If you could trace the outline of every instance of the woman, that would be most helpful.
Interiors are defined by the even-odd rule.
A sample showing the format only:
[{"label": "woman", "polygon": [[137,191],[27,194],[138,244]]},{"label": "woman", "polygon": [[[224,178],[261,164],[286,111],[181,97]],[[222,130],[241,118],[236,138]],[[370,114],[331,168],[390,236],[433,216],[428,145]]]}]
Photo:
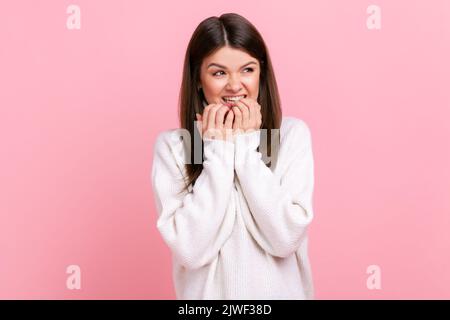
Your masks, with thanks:
[{"label": "woman", "polygon": [[[282,117],[277,86],[269,55],[261,35],[249,21],[237,14],[224,14],[219,17],[212,17],[201,22],[193,34],[186,52],[180,98],[180,129],[171,129],[158,134],[154,148],[152,182],[158,215],[157,228],[171,251],[173,259],[173,277],[177,299],[313,299],[312,275],[307,252],[307,228],[313,217],[312,201],[314,180],[313,158],[310,131],[306,123],[293,117]],[[198,135],[201,141],[196,145]]]}]

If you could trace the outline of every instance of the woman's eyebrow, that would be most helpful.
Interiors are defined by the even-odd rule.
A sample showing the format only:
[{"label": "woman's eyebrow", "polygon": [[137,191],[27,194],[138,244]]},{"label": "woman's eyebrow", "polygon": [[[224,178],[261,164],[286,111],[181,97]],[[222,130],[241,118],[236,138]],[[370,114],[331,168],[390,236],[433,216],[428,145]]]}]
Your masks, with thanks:
[{"label": "woman's eyebrow", "polygon": [[[213,63],[209,64],[207,68],[209,68],[213,66],[219,67],[224,69],[228,69],[224,66],[216,63]],[[240,68],[242,68],[251,64],[256,64],[256,62],[252,61],[249,62],[245,64]]]}]

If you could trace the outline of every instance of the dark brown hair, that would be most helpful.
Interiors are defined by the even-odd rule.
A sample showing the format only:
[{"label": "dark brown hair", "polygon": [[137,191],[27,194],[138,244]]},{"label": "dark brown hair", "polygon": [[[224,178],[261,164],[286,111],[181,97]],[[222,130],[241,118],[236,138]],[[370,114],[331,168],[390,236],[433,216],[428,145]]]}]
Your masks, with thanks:
[{"label": "dark brown hair", "polygon": [[[271,158],[270,162],[266,164],[272,170],[276,161],[278,150],[271,150],[271,136],[275,136],[279,143],[279,131],[281,124],[282,114],[278,89],[268,50],[262,37],[256,28],[246,18],[234,13],[228,13],[217,17],[210,17],[201,22],[195,30],[189,42],[185,55],[183,73],[179,101],[179,111],[180,127],[189,131],[190,135],[190,150],[194,150],[194,130],[199,134],[195,125],[196,113],[203,114],[204,104],[205,100],[202,89],[197,89],[200,82],[200,69],[204,58],[225,46],[244,51],[259,61],[261,69],[259,83],[259,94],[257,102],[261,105],[262,122],[261,129],[266,129],[267,143],[261,139],[259,149],[267,150],[267,156]],[[203,168],[203,164],[194,163],[194,152],[191,152],[191,162],[185,164],[188,177],[187,185],[182,191],[186,190],[190,184],[194,185]],[[203,158],[203,140],[202,142],[202,160]],[[277,154],[272,155],[272,151]],[[264,157],[266,153],[262,153]]]}]

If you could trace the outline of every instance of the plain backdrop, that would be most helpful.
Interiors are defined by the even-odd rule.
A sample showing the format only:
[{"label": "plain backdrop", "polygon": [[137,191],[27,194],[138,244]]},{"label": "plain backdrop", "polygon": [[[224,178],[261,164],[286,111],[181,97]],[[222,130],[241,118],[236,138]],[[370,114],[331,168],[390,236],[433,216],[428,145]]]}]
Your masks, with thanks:
[{"label": "plain backdrop", "polygon": [[[262,34],[270,51],[281,96],[283,114],[303,119],[311,129],[315,163],[314,220],[310,227],[310,255],[317,299],[450,299],[450,2],[446,0],[308,1],[103,1],[49,1],[3,1],[0,7],[0,299],[174,299],[171,256],[156,227],[157,215],[151,185],[151,171],[154,141],[160,131],[178,127],[177,105],[185,49],[194,29],[205,18],[235,11],[250,20]],[[71,290],[66,287],[67,269],[72,264],[81,268],[81,290]],[[381,8],[381,30],[369,30],[366,24],[370,4]],[[81,9],[81,29],[67,29],[68,8],[73,3]],[[381,272],[381,290],[367,288],[367,267],[377,265]]]}]

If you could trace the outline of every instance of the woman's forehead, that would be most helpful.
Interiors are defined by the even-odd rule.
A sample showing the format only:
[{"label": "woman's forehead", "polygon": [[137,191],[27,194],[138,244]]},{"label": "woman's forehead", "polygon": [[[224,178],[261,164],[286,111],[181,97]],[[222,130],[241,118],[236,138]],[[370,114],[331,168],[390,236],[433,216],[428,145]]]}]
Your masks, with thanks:
[{"label": "woman's forehead", "polygon": [[214,52],[208,56],[203,60],[203,64],[206,69],[209,65],[214,64],[232,68],[237,68],[241,67],[245,64],[252,62],[258,63],[258,60],[253,57],[249,54],[243,50],[229,47],[222,47]]}]

